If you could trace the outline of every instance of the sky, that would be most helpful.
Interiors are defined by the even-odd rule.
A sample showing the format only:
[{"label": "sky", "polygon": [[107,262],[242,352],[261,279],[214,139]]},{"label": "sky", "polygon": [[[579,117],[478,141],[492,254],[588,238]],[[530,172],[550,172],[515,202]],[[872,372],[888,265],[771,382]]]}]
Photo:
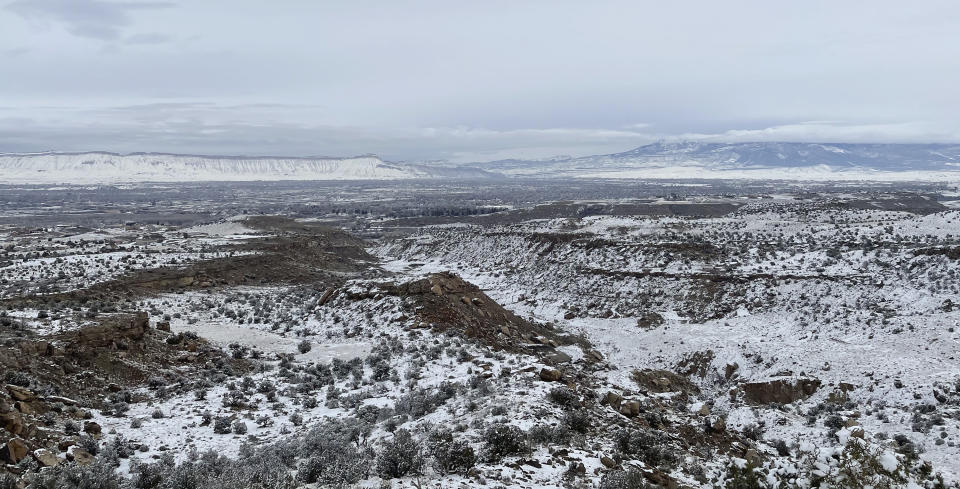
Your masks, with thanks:
[{"label": "sky", "polygon": [[274,2],[239,0],[0,0],[0,152],[69,151],[149,151],[203,154],[343,156],[374,153],[391,160],[477,161],[618,152],[658,140],[862,142],[960,142],[960,1],[816,0],[785,2],[730,0],[627,1],[289,0]]}]

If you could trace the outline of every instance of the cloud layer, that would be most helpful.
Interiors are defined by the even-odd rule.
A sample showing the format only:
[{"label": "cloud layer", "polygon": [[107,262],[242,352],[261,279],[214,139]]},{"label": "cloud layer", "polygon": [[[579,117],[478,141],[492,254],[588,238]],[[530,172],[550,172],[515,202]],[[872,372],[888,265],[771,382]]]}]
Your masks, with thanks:
[{"label": "cloud layer", "polygon": [[392,159],[451,159],[459,161],[621,151],[657,139],[913,142],[956,142],[960,137],[959,105],[960,44],[954,41],[960,25],[960,3],[936,0],[908,5],[893,1],[776,3],[756,1],[714,2],[541,1],[521,2],[251,2],[184,2],[80,0],[16,0],[0,7],[0,151],[78,150],[149,151],[301,155],[377,153]]}]

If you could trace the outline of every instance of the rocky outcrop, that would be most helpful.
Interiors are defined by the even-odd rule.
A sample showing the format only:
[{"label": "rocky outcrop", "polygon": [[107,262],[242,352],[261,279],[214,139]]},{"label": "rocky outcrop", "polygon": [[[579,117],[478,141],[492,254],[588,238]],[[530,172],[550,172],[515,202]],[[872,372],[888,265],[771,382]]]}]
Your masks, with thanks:
[{"label": "rocky outcrop", "polygon": [[769,404],[774,403],[787,404],[806,399],[815,393],[821,384],[820,380],[812,378],[799,378],[795,379],[778,379],[762,382],[752,382],[743,384],[741,388],[745,401],[755,404]]},{"label": "rocky outcrop", "polygon": [[[555,346],[572,342],[565,337],[561,337],[550,327],[527,321],[504,308],[485,294],[482,290],[453,273],[433,273],[427,278],[399,284],[388,284],[384,287],[385,293],[412,299],[415,305],[412,315],[418,318],[420,327],[429,327],[436,331],[458,331],[465,337],[478,340],[495,349],[530,353],[534,351],[546,356],[556,354]],[[551,357],[552,363],[565,363],[564,354]],[[368,294],[362,294],[357,298],[365,298]]]},{"label": "rocky outcrop", "polygon": [[699,389],[687,378],[683,376],[667,370],[655,370],[647,369],[633,372],[633,378],[638,385],[651,392],[660,393],[672,392],[693,393],[699,392]]}]

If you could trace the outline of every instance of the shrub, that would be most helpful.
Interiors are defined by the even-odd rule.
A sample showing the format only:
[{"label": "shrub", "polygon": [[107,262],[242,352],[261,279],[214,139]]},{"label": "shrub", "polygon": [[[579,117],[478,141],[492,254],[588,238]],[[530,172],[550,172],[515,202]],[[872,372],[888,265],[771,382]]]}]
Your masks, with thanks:
[{"label": "shrub", "polygon": [[579,396],[572,390],[565,386],[561,386],[552,389],[548,394],[548,399],[552,402],[566,409],[573,408],[579,406],[580,402]]},{"label": "shrub", "polygon": [[567,445],[570,441],[571,435],[569,429],[565,426],[557,426],[555,427],[544,424],[538,424],[530,428],[528,434],[528,438],[531,443],[535,445]]},{"label": "shrub", "polygon": [[432,431],[428,439],[428,451],[433,460],[433,467],[439,473],[443,474],[454,473],[464,475],[475,465],[476,457],[473,448],[463,440],[454,440],[452,433],[445,429]]},{"label": "shrub", "polygon": [[299,343],[297,347],[299,352],[302,354],[304,354],[312,350],[312,345],[310,341],[305,339]]},{"label": "shrub", "polygon": [[824,426],[828,429],[831,436],[836,434],[838,431],[844,427],[844,422],[842,418],[838,415],[829,415],[824,421]]},{"label": "shrub", "polygon": [[762,489],[766,486],[761,482],[761,475],[750,464],[742,468],[734,463],[728,466],[727,471],[724,477],[723,486],[728,489]]},{"label": "shrub", "polygon": [[385,479],[399,478],[411,473],[415,474],[420,473],[423,465],[423,459],[419,443],[415,440],[407,430],[399,429],[394,434],[392,440],[381,443],[381,450],[376,461],[376,469],[379,476]]},{"label": "shrub", "polygon": [[632,467],[626,470],[612,470],[608,472],[601,478],[598,489],[644,489],[649,487],[642,473],[637,469]]},{"label": "shrub", "polygon": [[485,460],[492,462],[498,462],[507,456],[525,453],[528,451],[527,440],[527,435],[521,428],[511,425],[495,425],[488,428],[483,435],[484,448],[483,450]]},{"label": "shrub", "polygon": [[563,420],[563,424],[571,430],[580,433],[586,433],[591,426],[591,419],[589,413],[583,409],[568,411],[564,416]]},{"label": "shrub", "polygon": [[31,383],[31,378],[25,373],[15,370],[6,370],[4,373],[4,378],[7,383],[23,387],[30,387]]},{"label": "shrub", "polygon": [[85,434],[78,439],[78,445],[92,455],[97,455],[100,451],[100,446],[98,441],[91,436]]},{"label": "shrub", "polygon": [[239,435],[243,435],[247,433],[248,429],[246,423],[240,420],[238,420],[233,423],[232,428],[233,433]]},{"label": "shrub", "polygon": [[669,446],[669,439],[661,432],[649,432],[625,428],[615,434],[615,444],[618,450],[624,455],[637,458],[649,465],[657,467],[670,467],[678,461],[678,456]]},{"label": "shrub", "polygon": [[229,434],[231,431],[231,421],[229,417],[216,417],[214,421],[214,433],[221,434]]},{"label": "shrub", "polygon": [[121,489],[123,480],[115,471],[114,468],[103,461],[98,461],[88,466],[82,466],[75,464],[63,464],[43,470],[35,475],[29,487],[40,489]]},{"label": "shrub", "polygon": [[115,402],[112,406],[112,410],[115,416],[120,417],[124,415],[129,409],[129,405],[125,402],[119,401],[121,402]]},{"label": "shrub", "polygon": [[401,397],[396,403],[395,410],[398,415],[408,415],[414,419],[418,419],[427,414],[431,413],[444,403],[455,395],[457,391],[457,386],[448,382],[444,382],[433,391],[424,388],[413,390]]},{"label": "shrub", "polygon": [[370,450],[359,450],[359,441],[370,428],[361,425],[357,420],[349,418],[345,420],[335,420],[317,425],[304,435],[300,441],[299,454],[304,458],[297,470],[297,481],[309,484],[316,483],[321,486],[331,486],[340,487],[355,483],[366,477],[369,471],[371,455]]}]

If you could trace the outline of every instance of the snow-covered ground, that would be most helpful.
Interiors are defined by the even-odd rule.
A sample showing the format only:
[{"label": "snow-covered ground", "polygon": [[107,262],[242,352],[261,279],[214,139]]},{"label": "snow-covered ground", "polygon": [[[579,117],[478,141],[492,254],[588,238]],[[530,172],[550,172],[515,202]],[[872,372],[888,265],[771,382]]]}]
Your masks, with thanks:
[{"label": "snow-covered ground", "polygon": [[[737,427],[764,421],[769,439],[797,439],[818,428],[807,425],[804,413],[834,396],[842,383],[856,387],[847,395],[858,407],[845,411],[872,437],[890,438],[903,433],[924,449],[922,457],[956,478],[960,471],[960,428],[955,421],[925,426],[914,413],[923,406],[943,405],[941,415],[948,420],[959,412],[937,400],[938,391],[952,392],[960,380],[960,311],[948,305],[960,301],[955,259],[910,252],[901,245],[921,249],[956,244],[960,236],[960,221],[955,210],[920,217],[903,212],[811,210],[786,203],[779,209],[743,209],[734,215],[715,219],[591,217],[578,220],[536,221],[498,228],[426,229],[412,237],[389,242],[376,249],[390,270],[409,274],[451,270],[483,288],[489,296],[519,313],[586,336],[614,367],[605,376],[610,385],[629,385],[635,369],[673,369],[694,355],[710,351],[710,374],[701,380],[702,398]],[[822,388],[786,412],[747,405],[726,395],[729,384],[719,378],[728,365],[736,365],[739,382],[762,382],[782,376],[819,378]],[[637,319],[650,310],[661,315],[663,324],[638,328]],[[701,276],[722,269],[724,276],[744,278],[726,285]],[[730,306],[717,309],[716,300]]]},{"label": "snow-covered ground", "polygon": [[387,180],[425,177],[422,173],[410,168],[385,163],[375,156],[363,156],[348,158],[304,158],[203,156],[164,154],[119,154],[93,152],[79,153],[0,154],[0,171],[3,175],[0,183],[68,183],[72,184],[138,182],[248,181],[291,180]]}]

